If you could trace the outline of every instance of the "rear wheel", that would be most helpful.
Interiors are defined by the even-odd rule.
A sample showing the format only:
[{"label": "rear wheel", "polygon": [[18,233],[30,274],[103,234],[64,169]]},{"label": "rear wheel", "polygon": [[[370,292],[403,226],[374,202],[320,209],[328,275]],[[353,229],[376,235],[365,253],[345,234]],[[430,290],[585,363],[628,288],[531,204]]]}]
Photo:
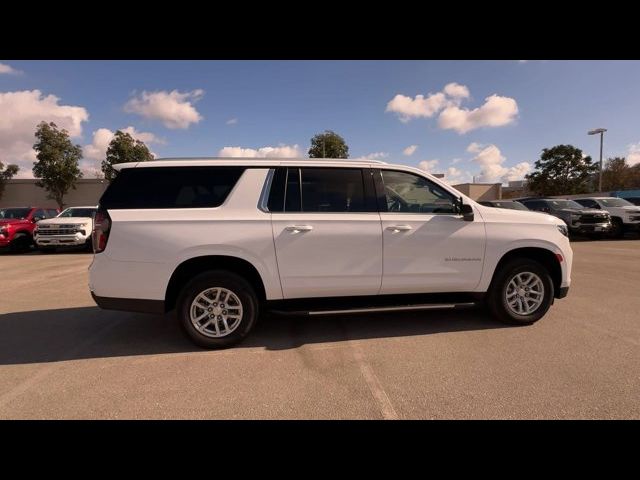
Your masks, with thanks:
[{"label": "rear wheel", "polygon": [[191,340],[199,346],[210,349],[225,348],[240,342],[246,337],[256,324],[258,313],[258,299],[252,286],[242,277],[232,272],[217,270],[201,274],[192,279],[182,290],[177,302],[177,310],[178,318],[184,330]]},{"label": "rear wheel", "polygon": [[534,260],[528,259],[516,259],[507,263],[495,274],[488,296],[488,306],[495,317],[504,323],[515,324],[531,324],[543,317],[551,306],[554,296],[554,287],[550,274],[544,266]]}]

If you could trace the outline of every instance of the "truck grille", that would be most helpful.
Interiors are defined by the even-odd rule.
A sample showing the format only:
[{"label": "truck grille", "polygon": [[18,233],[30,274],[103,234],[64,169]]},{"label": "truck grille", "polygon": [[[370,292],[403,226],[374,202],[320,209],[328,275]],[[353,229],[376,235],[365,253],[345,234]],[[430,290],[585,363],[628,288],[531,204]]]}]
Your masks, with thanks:
[{"label": "truck grille", "polygon": [[40,227],[38,233],[41,235],[73,235],[79,231],[78,227],[74,225],[57,225],[54,227]]},{"label": "truck grille", "polygon": [[607,223],[609,219],[610,218],[606,215],[600,214],[583,214],[580,219],[580,222],[586,224]]}]

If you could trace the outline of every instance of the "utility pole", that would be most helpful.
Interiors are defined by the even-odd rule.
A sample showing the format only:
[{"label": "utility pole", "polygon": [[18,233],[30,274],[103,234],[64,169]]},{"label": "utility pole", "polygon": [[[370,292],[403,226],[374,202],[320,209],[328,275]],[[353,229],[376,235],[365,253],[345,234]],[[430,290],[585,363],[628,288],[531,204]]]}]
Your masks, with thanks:
[{"label": "utility pole", "polygon": [[598,192],[602,192],[602,183],[603,161],[603,136],[607,129],[603,128],[598,128],[588,132],[588,135],[600,134],[600,154],[599,169],[599,173]]}]

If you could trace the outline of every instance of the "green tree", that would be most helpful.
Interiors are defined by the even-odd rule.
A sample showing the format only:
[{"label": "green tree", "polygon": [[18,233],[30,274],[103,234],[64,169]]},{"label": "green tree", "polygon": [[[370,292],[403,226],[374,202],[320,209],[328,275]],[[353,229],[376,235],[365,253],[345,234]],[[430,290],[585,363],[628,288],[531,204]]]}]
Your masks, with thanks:
[{"label": "green tree", "polygon": [[0,160],[0,200],[2,197],[4,192],[5,186],[6,181],[10,179],[19,171],[19,167],[14,164],[8,164],[5,170],[4,165]]},{"label": "green tree", "polygon": [[598,171],[598,166],[593,164],[590,156],[583,156],[582,150],[570,145],[558,145],[548,149],[543,149],[540,159],[535,162],[535,170],[526,176],[529,190],[537,194],[545,196],[550,195],[564,195],[586,193],[590,190],[591,176]]},{"label": "green tree", "polygon": [[325,132],[315,135],[311,140],[311,145],[308,154],[310,158],[340,158],[345,159],[349,157],[349,148],[344,140],[341,136],[330,130],[326,130]]},{"label": "green tree", "polygon": [[40,180],[35,184],[48,192],[48,198],[55,200],[61,210],[64,205],[64,197],[70,189],[75,189],[76,182],[83,176],[78,165],[82,155],[81,147],[72,143],[66,130],[59,130],[55,123],[41,122],[37,127],[35,134],[37,141],[33,147],[36,152],[37,159],[32,170],[35,178]]},{"label": "green tree", "polygon": [[102,161],[101,168],[105,178],[110,181],[114,178],[117,172],[112,166],[120,163],[149,161],[154,159],[148,148],[142,141],[134,139],[130,134],[118,130],[109,144],[106,154],[106,159]]},{"label": "green tree", "polygon": [[602,183],[604,191],[613,190],[622,190],[626,188],[630,188],[633,181],[632,176],[632,169],[626,162],[624,157],[608,158],[603,169],[603,179]]}]

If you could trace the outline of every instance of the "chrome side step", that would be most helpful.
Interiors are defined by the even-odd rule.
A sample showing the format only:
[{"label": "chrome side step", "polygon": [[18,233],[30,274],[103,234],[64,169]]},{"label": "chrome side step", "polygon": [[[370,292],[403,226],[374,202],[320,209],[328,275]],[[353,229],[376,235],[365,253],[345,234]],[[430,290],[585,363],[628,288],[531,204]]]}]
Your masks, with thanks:
[{"label": "chrome side step", "polygon": [[336,315],[347,314],[370,313],[397,311],[414,311],[438,309],[444,309],[467,308],[475,306],[479,304],[475,302],[468,302],[464,303],[425,304],[375,307],[357,308],[334,310],[304,310],[292,311],[272,310],[273,313],[284,314],[291,314],[315,316],[318,315]]}]

